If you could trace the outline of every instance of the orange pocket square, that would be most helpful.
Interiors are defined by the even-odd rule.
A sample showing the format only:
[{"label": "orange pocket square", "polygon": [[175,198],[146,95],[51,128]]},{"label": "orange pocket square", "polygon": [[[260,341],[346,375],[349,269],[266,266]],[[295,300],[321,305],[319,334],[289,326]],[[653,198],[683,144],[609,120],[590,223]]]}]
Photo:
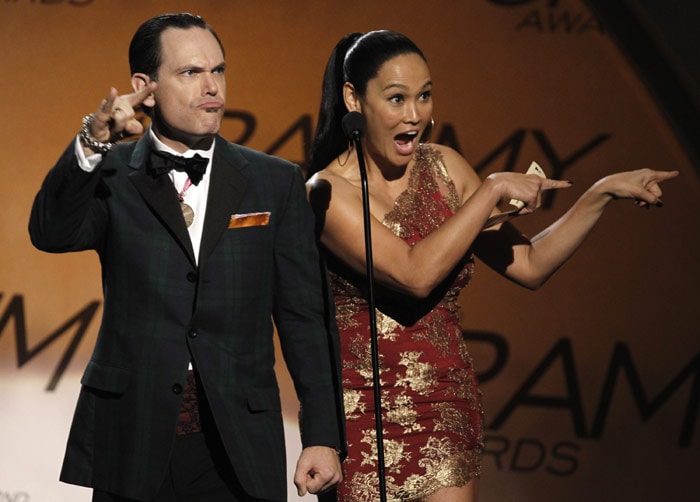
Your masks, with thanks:
[{"label": "orange pocket square", "polygon": [[254,212],[256,213],[235,214],[231,216],[228,227],[229,229],[256,226],[263,226],[268,225],[271,212]]}]

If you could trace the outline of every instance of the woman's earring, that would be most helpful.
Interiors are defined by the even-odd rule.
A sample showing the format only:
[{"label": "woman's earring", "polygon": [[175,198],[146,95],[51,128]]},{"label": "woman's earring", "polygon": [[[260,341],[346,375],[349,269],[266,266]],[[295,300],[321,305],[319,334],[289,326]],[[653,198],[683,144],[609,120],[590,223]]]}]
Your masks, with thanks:
[{"label": "woman's earring", "polygon": [[348,141],[348,146],[346,150],[346,155],[344,160],[341,160],[341,158],[342,154],[338,156],[337,160],[338,164],[342,167],[344,167],[348,160],[354,148],[354,141]]},{"label": "woman's earring", "polygon": [[434,128],[434,121],[433,117],[431,117],[430,122],[426,127],[421,136],[419,140],[420,143],[425,143],[429,142]]}]

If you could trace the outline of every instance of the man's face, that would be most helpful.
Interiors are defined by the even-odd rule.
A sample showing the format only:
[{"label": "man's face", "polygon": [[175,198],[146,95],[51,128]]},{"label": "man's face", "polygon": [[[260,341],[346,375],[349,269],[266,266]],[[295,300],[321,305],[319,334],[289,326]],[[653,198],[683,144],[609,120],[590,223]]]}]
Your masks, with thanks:
[{"label": "man's face", "polygon": [[161,140],[178,150],[182,150],[181,145],[191,148],[208,142],[211,137],[219,131],[224,111],[226,89],[224,56],[217,40],[208,30],[195,27],[187,29],[169,28],[162,32],[161,39],[162,50],[161,65],[158,71],[158,87],[154,93],[155,105],[152,118],[154,130]]}]

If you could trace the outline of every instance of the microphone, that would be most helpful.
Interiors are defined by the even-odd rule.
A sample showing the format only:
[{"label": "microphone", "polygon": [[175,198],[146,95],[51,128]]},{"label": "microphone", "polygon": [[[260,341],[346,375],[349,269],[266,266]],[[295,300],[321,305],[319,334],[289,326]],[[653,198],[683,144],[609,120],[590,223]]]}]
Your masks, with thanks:
[{"label": "microphone", "polygon": [[364,116],[359,112],[354,111],[346,113],[342,119],[342,127],[346,137],[356,142],[357,142],[365,131],[366,125]]}]

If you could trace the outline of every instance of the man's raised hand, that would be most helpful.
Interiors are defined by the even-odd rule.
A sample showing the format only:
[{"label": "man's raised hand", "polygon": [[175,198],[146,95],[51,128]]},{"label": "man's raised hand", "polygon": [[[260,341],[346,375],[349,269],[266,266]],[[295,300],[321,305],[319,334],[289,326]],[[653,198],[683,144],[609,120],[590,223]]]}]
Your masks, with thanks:
[{"label": "man's raised hand", "polygon": [[143,125],[135,118],[136,110],[157,88],[157,83],[151,82],[138,90],[129,94],[119,95],[115,88],[111,88],[108,97],[103,100],[93,116],[88,132],[95,141],[104,142],[117,140],[126,135],[134,135],[143,133]]}]

